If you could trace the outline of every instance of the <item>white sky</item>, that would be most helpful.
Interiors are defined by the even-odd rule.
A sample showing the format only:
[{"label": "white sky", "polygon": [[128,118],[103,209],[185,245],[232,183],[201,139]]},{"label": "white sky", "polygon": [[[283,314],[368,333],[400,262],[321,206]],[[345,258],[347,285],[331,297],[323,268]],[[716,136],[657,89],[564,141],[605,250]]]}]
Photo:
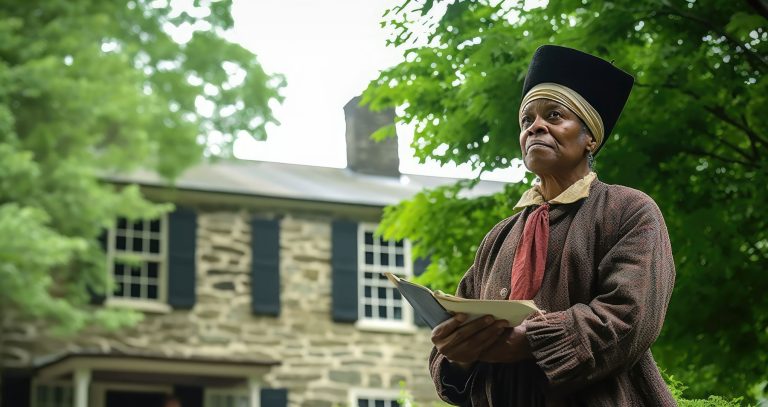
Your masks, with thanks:
[{"label": "white sky", "polygon": [[[342,168],[346,166],[344,106],[351,98],[360,94],[371,80],[377,77],[379,71],[396,64],[402,60],[401,51],[385,45],[386,32],[379,24],[384,10],[398,4],[402,0],[235,0],[233,7],[235,26],[234,39],[255,53],[265,70],[270,73],[282,73],[286,77],[287,85],[283,92],[285,99],[282,105],[273,106],[274,115],[281,122],[281,126],[268,126],[268,141],[259,142],[243,138],[235,143],[235,154],[238,158]],[[453,177],[469,177],[473,175],[466,166],[448,166],[440,168],[436,163],[419,165],[411,152],[412,129],[398,125],[400,161],[400,172],[406,173]],[[484,174],[483,179],[515,181],[521,172],[510,169],[492,174]]]}]

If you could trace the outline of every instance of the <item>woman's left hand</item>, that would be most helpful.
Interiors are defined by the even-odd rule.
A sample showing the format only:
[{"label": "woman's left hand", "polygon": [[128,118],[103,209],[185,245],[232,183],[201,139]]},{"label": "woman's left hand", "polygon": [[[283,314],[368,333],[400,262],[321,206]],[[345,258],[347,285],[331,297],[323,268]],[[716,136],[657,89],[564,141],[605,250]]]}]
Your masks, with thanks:
[{"label": "woman's left hand", "polygon": [[524,323],[520,325],[506,330],[494,344],[489,347],[479,356],[478,360],[491,363],[515,363],[523,360],[532,358],[532,352],[526,336],[526,327]]}]

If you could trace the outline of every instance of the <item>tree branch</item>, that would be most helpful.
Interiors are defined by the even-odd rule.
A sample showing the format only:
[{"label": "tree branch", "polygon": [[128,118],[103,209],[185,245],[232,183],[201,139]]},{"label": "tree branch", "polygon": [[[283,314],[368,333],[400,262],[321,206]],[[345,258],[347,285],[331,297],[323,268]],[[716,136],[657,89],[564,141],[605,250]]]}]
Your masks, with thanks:
[{"label": "tree branch", "polygon": [[716,26],[710,22],[695,15],[682,12],[674,7],[666,0],[662,2],[664,7],[670,10],[667,14],[675,15],[682,18],[695,22],[711,30],[720,36],[724,37],[733,47],[737,47],[743,50],[745,55],[747,57],[763,67],[768,67],[768,62],[759,55],[744,46],[744,45],[724,31],[722,31]]},{"label": "tree branch", "polygon": [[707,151],[702,149],[696,148],[683,148],[681,151],[694,155],[709,157],[726,163],[733,164],[738,164],[748,168],[757,168],[758,166],[749,162],[739,160],[725,157]]},{"label": "tree branch", "polygon": [[[745,124],[747,121],[741,122],[728,115],[723,106],[711,106],[701,103],[702,107],[707,111],[714,116],[744,133],[750,141],[750,147],[752,151],[752,157],[749,159],[759,160],[761,156],[757,146],[758,143],[761,143],[768,148],[768,140],[766,140]],[[701,101],[702,97],[694,92],[674,84],[664,83],[656,86],[674,89],[687,96],[697,101]],[[732,147],[739,150],[740,155],[747,157],[746,153],[733,144]],[[646,87],[651,87],[654,85],[642,84],[637,84],[637,86]]]},{"label": "tree branch", "polygon": [[762,0],[746,0],[747,4],[751,7],[764,18],[768,19],[768,4],[767,4]]}]

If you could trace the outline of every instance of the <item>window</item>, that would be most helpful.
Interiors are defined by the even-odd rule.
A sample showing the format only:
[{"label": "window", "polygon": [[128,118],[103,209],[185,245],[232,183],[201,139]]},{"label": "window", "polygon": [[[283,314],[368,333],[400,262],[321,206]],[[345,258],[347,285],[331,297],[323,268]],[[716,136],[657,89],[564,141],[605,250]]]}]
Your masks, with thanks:
[{"label": "window", "polygon": [[356,407],[400,407],[401,405],[397,399],[385,398],[378,398],[374,397],[368,398],[364,398],[358,397]]},{"label": "window", "polygon": [[401,395],[399,390],[377,389],[354,389],[350,391],[350,405],[354,407],[407,407],[409,403],[400,403],[399,399]]},{"label": "window", "polygon": [[124,218],[119,218],[115,229],[109,230],[107,255],[109,270],[113,277],[115,285],[109,301],[123,304],[164,303],[166,299],[165,289],[167,261],[167,218],[163,217],[159,219],[131,221]]},{"label": "window", "polygon": [[32,404],[33,407],[73,407],[73,389],[71,384],[59,383],[41,383],[35,385],[34,388]]},{"label": "window", "polygon": [[205,407],[250,407],[250,400],[248,391],[243,389],[231,390],[233,389],[206,389]]},{"label": "window", "polygon": [[358,231],[359,297],[359,325],[387,328],[412,327],[413,323],[412,309],[405,302],[395,287],[391,284],[383,273],[387,271],[404,278],[409,278],[413,274],[410,251],[410,243],[406,241],[389,241],[375,235],[377,224],[360,224]]}]

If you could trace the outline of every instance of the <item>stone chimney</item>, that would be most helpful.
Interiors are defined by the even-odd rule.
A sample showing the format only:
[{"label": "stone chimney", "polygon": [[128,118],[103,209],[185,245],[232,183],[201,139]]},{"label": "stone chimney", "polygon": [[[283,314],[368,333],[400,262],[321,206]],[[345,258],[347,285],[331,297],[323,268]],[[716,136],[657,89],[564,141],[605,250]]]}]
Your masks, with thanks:
[{"label": "stone chimney", "polygon": [[386,125],[394,123],[395,114],[393,109],[377,112],[372,112],[365,107],[359,106],[360,97],[358,96],[349,101],[344,107],[346,126],[347,164],[350,170],[360,173],[383,176],[400,177],[399,166],[398,145],[396,137],[391,137],[379,142],[372,139],[371,135],[380,128]]}]

